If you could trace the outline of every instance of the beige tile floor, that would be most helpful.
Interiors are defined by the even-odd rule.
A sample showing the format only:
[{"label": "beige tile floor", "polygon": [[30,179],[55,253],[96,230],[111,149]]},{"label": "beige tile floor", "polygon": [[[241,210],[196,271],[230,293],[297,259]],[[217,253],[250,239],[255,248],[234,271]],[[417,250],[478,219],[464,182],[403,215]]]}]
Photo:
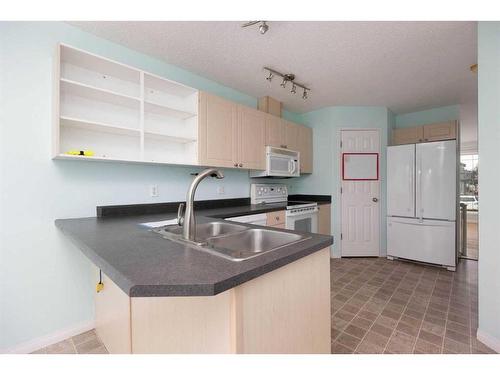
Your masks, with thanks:
[{"label": "beige tile floor", "polygon": [[[450,272],[443,269],[398,261],[390,261],[383,258],[344,258],[331,260],[332,344],[332,353],[495,353],[475,339],[475,332],[477,328],[477,262],[469,260],[462,260],[456,272]],[[106,349],[93,330],[92,330],[40,350],[34,353],[55,354],[88,354],[107,353]]]},{"label": "beige tile floor", "polygon": [[68,339],[41,349],[32,354],[108,354],[107,350],[98,337],[94,329],[72,337]]},{"label": "beige tile floor", "polygon": [[439,268],[398,261],[390,261],[383,258],[344,258],[331,260],[332,306],[332,353],[495,353],[490,349],[476,340],[475,335],[477,328],[477,262],[469,260],[461,260],[456,273]]}]

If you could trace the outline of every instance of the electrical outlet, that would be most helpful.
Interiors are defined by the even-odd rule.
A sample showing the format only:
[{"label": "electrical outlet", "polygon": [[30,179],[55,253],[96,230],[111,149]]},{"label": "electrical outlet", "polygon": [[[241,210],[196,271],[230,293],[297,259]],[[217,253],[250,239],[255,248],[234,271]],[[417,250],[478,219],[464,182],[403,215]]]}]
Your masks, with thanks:
[{"label": "electrical outlet", "polygon": [[226,194],[225,193],[225,191],[224,186],[218,186],[217,189],[217,194],[222,195]]},{"label": "electrical outlet", "polygon": [[158,189],[158,185],[154,184],[156,185],[150,185],[150,196],[153,197],[157,197],[159,196]]}]

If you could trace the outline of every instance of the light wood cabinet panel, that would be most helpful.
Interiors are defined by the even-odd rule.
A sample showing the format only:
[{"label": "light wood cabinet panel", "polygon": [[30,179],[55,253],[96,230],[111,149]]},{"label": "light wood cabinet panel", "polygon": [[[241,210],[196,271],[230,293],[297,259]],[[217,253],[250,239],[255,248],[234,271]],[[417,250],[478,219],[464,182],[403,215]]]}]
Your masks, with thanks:
[{"label": "light wood cabinet panel", "polygon": [[238,134],[238,166],[242,168],[253,169],[265,169],[265,133],[266,127],[265,114],[260,111],[242,106],[239,106],[238,111],[239,115]]},{"label": "light wood cabinet panel", "polygon": [[285,353],[289,354],[308,353],[330,353],[331,345],[331,336],[329,251],[325,249],[289,264],[277,270],[264,275],[241,285],[236,288],[237,298],[237,331],[242,333],[237,338],[237,353],[271,354]]},{"label": "light wood cabinet panel", "polygon": [[[95,294],[95,321],[96,331],[99,337],[109,352],[115,354],[130,354],[132,351],[131,343],[130,310],[130,297],[127,295],[103,273],[102,280],[104,287],[100,292]],[[99,270],[95,268],[96,276],[96,280],[99,280]]]},{"label": "light wood cabinet panel", "polygon": [[300,126],[296,124],[284,120],[285,122],[285,135],[284,137],[286,148],[297,151],[299,148],[299,141],[298,143],[299,136]]},{"label": "light wood cabinet panel", "polygon": [[330,289],[330,261],[329,252],[326,248],[214,296],[178,297],[129,297],[104,274],[105,289],[96,295],[96,324],[98,336],[111,354],[128,353],[261,353],[330,353],[331,336]]},{"label": "light wood cabinet panel", "polygon": [[231,338],[231,311],[230,307],[233,296],[234,290],[229,290],[215,296],[199,297],[169,297],[131,298],[132,324],[132,345],[134,354],[189,353],[233,353],[233,346]]},{"label": "light wood cabinet panel", "polygon": [[422,126],[417,126],[415,127],[404,128],[394,129],[393,132],[393,140],[392,144],[395,145],[405,144],[418,143],[422,142],[424,138],[424,131]]},{"label": "light wood cabinet panel", "polygon": [[200,91],[199,114],[199,164],[208,166],[221,167],[234,167],[237,162],[237,138],[238,116],[237,105],[230,101],[225,100],[217,96]]},{"label": "light wood cabinet panel", "polygon": [[271,115],[266,115],[266,140],[265,142],[266,146],[270,146],[282,148],[285,144],[284,135],[285,130],[284,129],[285,123],[281,118]]},{"label": "light wood cabinet panel", "polygon": [[426,125],[423,126],[423,135],[424,141],[438,141],[445,140],[456,139],[456,124],[455,120],[450,122],[438,123]]},{"label": "light wood cabinet panel", "polygon": [[269,226],[274,226],[282,224],[286,223],[285,222],[285,212],[284,210],[282,211],[268,212],[267,215],[267,220],[266,224]]},{"label": "light wood cabinet panel", "polygon": [[263,97],[259,98],[258,103],[258,108],[259,110],[273,115],[276,117],[281,118],[282,112],[282,103],[268,96]]},{"label": "light wood cabinet panel", "polygon": [[330,235],[331,233],[331,206],[330,204],[327,204],[323,205],[318,205],[318,232],[319,234]]},{"label": "light wood cabinet panel", "polygon": [[300,169],[301,173],[313,173],[313,131],[311,128],[304,126],[299,126],[298,149],[300,153]]}]

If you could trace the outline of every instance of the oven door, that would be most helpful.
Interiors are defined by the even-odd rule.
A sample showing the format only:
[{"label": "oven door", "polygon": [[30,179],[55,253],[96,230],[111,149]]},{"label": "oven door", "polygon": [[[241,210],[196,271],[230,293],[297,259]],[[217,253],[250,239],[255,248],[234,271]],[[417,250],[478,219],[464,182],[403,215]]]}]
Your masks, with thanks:
[{"label": "oven door", "polygon": [[303,232],[318,233],[318,210],[316,206],[315,208],[308,211],[293,213],[292,214],[291,210],[286,212],[286,229],[294,230]]}]

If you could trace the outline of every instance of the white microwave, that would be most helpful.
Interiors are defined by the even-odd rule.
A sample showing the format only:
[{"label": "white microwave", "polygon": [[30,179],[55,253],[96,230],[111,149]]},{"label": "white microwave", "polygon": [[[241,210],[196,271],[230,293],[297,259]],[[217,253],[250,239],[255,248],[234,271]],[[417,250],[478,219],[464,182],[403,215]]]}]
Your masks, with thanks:
[{"label": "white microwave", "polygon": [[250,171],[250,177],[275,177],[279,178],[298,177],[300,176],[300,152],[286,149],[269,146],[266,146],[266,170],[254,170]]}]

